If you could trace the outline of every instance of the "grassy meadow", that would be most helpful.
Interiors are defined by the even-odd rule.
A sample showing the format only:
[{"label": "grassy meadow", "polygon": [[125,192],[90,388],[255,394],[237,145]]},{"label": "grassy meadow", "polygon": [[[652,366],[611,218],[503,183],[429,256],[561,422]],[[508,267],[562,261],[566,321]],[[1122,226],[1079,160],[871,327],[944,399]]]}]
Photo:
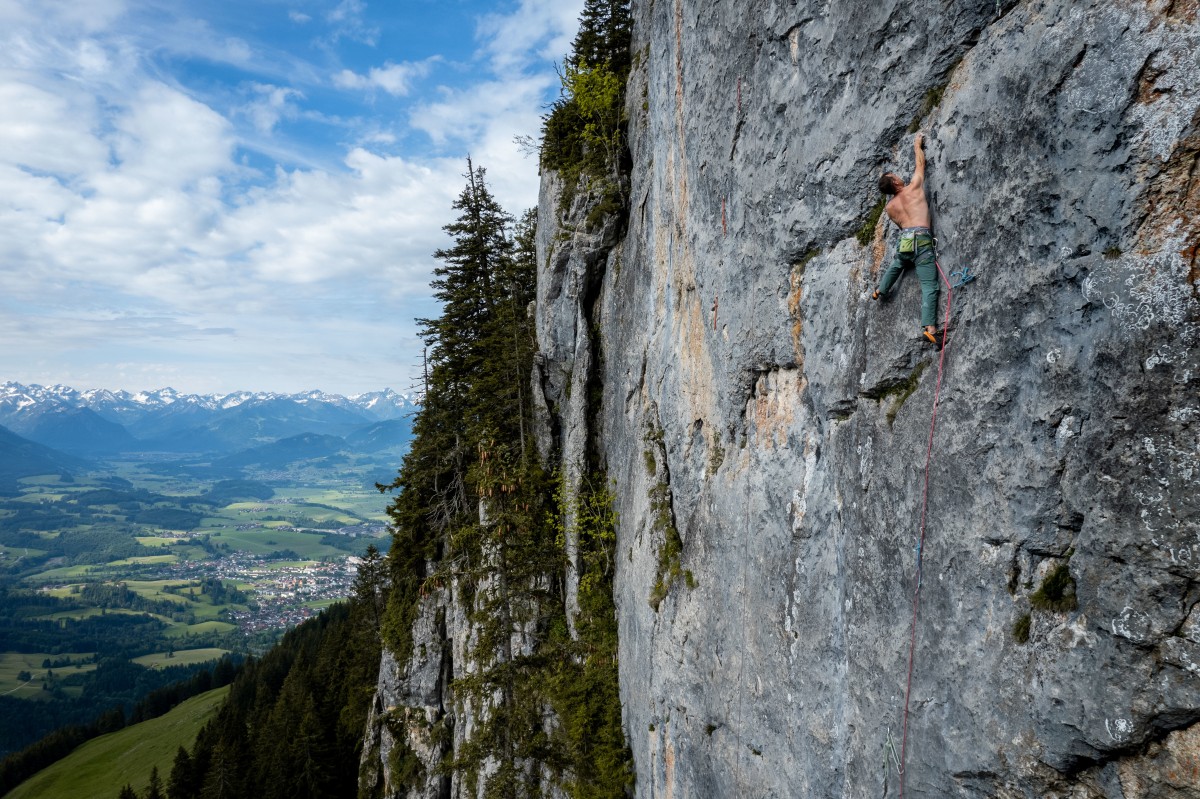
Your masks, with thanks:
[{"label": "grassy meadow", "polygon": [[205,693],[186,701],[165,715],[89,741],[61,760],[38,773],[6,795],[6,799],[115,799],[124,784],[131,784],[140,795],[148,785],[151,768],[156,766],[165,785],[179,746],[190,748],[203,724],[214,715],[228,692],[228,686]]}]

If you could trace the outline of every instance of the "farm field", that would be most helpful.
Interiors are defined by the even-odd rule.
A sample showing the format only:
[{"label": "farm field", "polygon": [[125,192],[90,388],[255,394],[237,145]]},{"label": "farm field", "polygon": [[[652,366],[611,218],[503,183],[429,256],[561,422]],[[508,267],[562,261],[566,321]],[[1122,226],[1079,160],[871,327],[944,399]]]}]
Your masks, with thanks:
[{"label": "farm field", "polygon": [[217,648],[202,648],[200,649],[181,650],[166,652],[162,652],[135,658],[131,662],[150,668],[159,668],[169,666],[193,665],[218,660],[225,655],[230,653],[226,650]]},{"label": "farm field", "polygon": [[[65,675],[77,672],[92,672],[96,667],[93,661],[94,653],[25,653],[7,652],[0,655],[0,696],[11,696],[22,699],[39,700],[50,699],[49,694],[42,690],[42,680],[48,669],[44,664],[46,660],[54,661],[70,660],[72,665],[54,667],[50,667],[56,674]],[[18,677],[23,672],[29,672],[31,679],[23,680]]]}]

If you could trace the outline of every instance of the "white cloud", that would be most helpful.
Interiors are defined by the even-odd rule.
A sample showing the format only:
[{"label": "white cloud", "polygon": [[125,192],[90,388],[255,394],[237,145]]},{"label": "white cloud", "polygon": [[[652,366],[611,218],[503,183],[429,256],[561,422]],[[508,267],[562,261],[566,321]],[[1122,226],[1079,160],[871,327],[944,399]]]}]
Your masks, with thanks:
[{"label": "white cloud", "polygon": [[525,69],[536,60],[561,60],[567,53],[576,31],[584,0],[521,0],[517,8],[512,14],[489,14],[481,18],[475,35],[482,44],[484,52],[490,57],[493,70],[500,72]]},{"label": "white cloud", "polygon": [[[254,193],[253,200],[229,215],[215,237],[220,249],[246,251],[247,266],[259,277],[277,284],[307,284],[340,279],[386,280],[390,290],[424,293],[431,253],[441,242],[440,227],[456,191],[456,182],[449,179],[457,165],[443,162],[422,166],[398,157],[384,157],[357,148],[346,156],[347,174],[298,171],[280,174],[272,187]],[[416,261],[417,269],[405,267]]]},{"label": "white cloud", "polygon": [[357,90],[381,89],[393,96],[404,96],[409,93],[412,80],[428,74],[433,63],[441,59],[435,57],[419,62],[413,62],[397,64],[386,61],[383,67],[372,67],[365,76],[344,68],[333,77],[333,82],[338,88]]},{"label": "white cloud", "polygon": [[340,0],[342,1],[325,15],[326,21],[332,26],[331,37],[334,42],[344,38],[361,42],[373,47],[376,43],[379,35],[379,29],[375,26],[367,23],[364,18],[367,5],[361,0]]},{"label": "white cloud", "polygon": [[95,99],[83,93],[66,94],[47,90],[24,82],[15,74],[0,73],[0,106],[3,122],[0,126],[0,156],[5,162],[35,171],[70,175],[79,163],[93,163],[107,159],[107,149],[88,129],[98,121]]},{"label": "white cloud", "polygon": [[268,135],[282,119],[295,119],[301,115],[301,110],[293,100],[304,99],[303,93],[293,88],[257,83],[251,83],[250,88],[256,96],[242,108],[242,113],[249,117],[257,131]]},{"label": "white cloud", "polygon": [[230,37],[225,39],[223,43],[226,60],[234,64],[243,65],[249,64],[253,58],[253,50],[247,42],[237,37]]},{"label": "white cloud", "polygon": [[288,16],[291,21],[297,24],[304,24],[310,22],[312,18],[310,15],[294,10],[289,10]]},{"label": "white cloud", "polygon": [[90,33],[108,28],[112,23],[128,12],[127,0],[43,0],[35,5],[36,11],[30,12],[29,5],[18,0],[8,0],[0,3],[0,21],[11,22],[28,22],[32,20]]},{"label": "white cloud", "polygon": [[443,99],[438,102],[418,105],[413,111],[410,121],[411,126],[428,134],[435,142],[444,143],[451,140],[469,141],[481,138],[502,119],[511,122],[514,114],[518,115],[529,125],[524,132],[536,132],[541,100],[547,90],[554,85],[556,78],[551,74],[515,76],[505,80],[493,80],[474,84],[463,90],[443,89]]},{"label": "white cloud", "polygon": [[327,13],[326,17],[331,22],[361,21],[362,14],[365,10],[365,4],[360,0],[341,0],[341,2],[333,9]]},{"label": "white cloud", "polygon": [[[0,273],[0,293],[13,297],[46,296],[46,281],[61,281],[64,292],[112,291],[181,308],[209,307],[237,300],[261,312],[283,299],[273,287],[352,281],[377,297],[374,281],[385,280],[385,293],[425,294],[432,251],[443,244],[442,227],[462,171],[458,159],[420,163],[356,149],[346,154],[343,171],[281,170],[265,183],[239,189],[242,170],[235,161],[233,125],[214,110],[163,84],[148,84],[105,126],[98,123],[93,99],[59,97],[22,84],[0,82],[0,103],[21,113],[22,125],[0,125],[0,198],[0,222],[10,234],[0,239],[0,261],[27,266]],[[255,87],[268,109],[283,107],[295,92],[262,84]]]}]

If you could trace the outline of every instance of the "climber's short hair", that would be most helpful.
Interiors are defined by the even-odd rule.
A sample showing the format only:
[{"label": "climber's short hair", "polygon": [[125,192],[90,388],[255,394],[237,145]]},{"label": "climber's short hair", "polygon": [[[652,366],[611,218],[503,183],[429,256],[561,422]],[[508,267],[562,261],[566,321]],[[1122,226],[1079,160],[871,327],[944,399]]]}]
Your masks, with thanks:
[{"label": "climber's short hair", "polygon": [[898,193],[896,186],[896,182],[901,182],[898,176],[891,172],[885,172],[880,177],[878,183],[879,190],[886,195],[894,195]]}]

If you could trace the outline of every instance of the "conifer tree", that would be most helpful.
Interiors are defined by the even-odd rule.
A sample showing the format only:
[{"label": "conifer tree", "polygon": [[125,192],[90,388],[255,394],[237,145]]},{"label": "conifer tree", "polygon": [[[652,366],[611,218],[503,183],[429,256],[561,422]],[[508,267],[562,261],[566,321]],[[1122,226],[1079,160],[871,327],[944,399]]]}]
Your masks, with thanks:
[{"label": "conifer tree", "polygon": [[292,748],[295,756],[295,781],[296,789],[290,796],[295,799],[323,799],[337,795],[333,768],[332,747],[327,739],[327,726],[320,720],[316,703],[310,693],[305,699],[302,706]]},{"label": "conifer tree", "polygon": [[[417,594],[425,580],[457,585],[477,633],[471,648],[471,675],[460,674],[453,687],[457,700],[482,713],[475,732],[448,766],[468,778],[489,764],[485,796],[536,796],[539,771],[530,766],[541,757],[543,700],[535,696],[536,653],[512,650],[512,638],[523,630],[536,630],[562,563],[561,553],[544,527],[545,480],[531,442],[529,388],[535,342],[528,304],[534,299],[536,213],[526,213],[509,236],[512,219],[491,196],[484,171],[469,162],[465,188],[454,206],[460,216],[444,229],[452,236],[451,245],[435,253],[440,260],[433,285],[443,313],[436,319],[420,320],[428,348],[429,379],[412,446],[393,488],[401,491],[389,509],[396,534],[391,553],[393,591],[388,611],[389,644],[401,660],[407,656],[408,632],[415,617]],[[428,576],[413,551],[438,562],[437,570]]]},{"label": "conifer tree", "polygon": [[144,799],[165,799],[161,779],[157,767],[153,766],[150,773],[149,782],[146,793],[144,795]]},{"label": "conifer tree", "polygon": [[586,0],[580,18],[580,28],[573,42],[572,51],[566,62],[573,67],[594,67],[605,66],[623,81],[627,77],[630,66],[630,42],[632,25],[629,0]]},{"label": "conifer tree", "polygon": [[196,783],[192,760],[188,752],[184,747],[180,746],[177,751],[168,780],[167,791],[169,799],[197,799],[198,787]]},{"label": "conifer tree", "polygon": [[388,509],[396,536],[390,553],[392,590],[383,627],[386,641],[399,659],[407,658],[419,587],[426,577],[425,562],[443,556],[447,531],[475,508],[467,486],[467,471],[475,454],[467,429],[490,414],[489,401],[471,388],[477,377],[495,372],[494,352],[483,343],[495,326],[496,307],[502,304],[503,269],[512,248],[506,229],[511,220],[488,190],[485,171],[468,160],[467,183],[453,206],[461,215],[444,228],[453,238],[452,246],[434,253],[441,262],[435,269],[431,285],[443,308],[439,318],[418,320],[427,348],[428,380],[414,430],[414,440],[395,481],[380,490],[397,490],[397,496]]},{"label": "conifer tree", "polygon": [[616,213],[626,204],[622,177],[628,166],[626,139],[625,89],[632,63],[631,46],[631,14],[628,0],[586,0],[580,20],[580,28],[562,71],[562,94],[543,118],[541,149],[541,166],[558,172],[566,184],[561,204],[568,207],[581,178],[590,184],[604,213]]},{"label": "conifer tree", "polygon": [[202,728],[191,752],[181,747],[176,754],[168,785],[168,799],[218,799],[252,796],[262,799],[352,799],[357,796],[358,765],[362,736],[377,681],[381,650],[373,612],[356,599],[335,605],[291,631],[260,660],[249,659],[233,683],[217,715]]},{"label": "conifer tree", "polygon": [[219,741],[212,754],[210,767],[207,772],[201,795],[203,799],[236,799],[240,794],[238,787],[239,782],[236,771],[236,756],[224,741]]},{"label": "conifer tree", "polygon": [[358,567],[352,589],[352,594],[356,604],[366,615],[370,622],[369,628],[376,636],[379,630],[387,596],[389,575],[386,561],[374,544],[369,544]]}]

